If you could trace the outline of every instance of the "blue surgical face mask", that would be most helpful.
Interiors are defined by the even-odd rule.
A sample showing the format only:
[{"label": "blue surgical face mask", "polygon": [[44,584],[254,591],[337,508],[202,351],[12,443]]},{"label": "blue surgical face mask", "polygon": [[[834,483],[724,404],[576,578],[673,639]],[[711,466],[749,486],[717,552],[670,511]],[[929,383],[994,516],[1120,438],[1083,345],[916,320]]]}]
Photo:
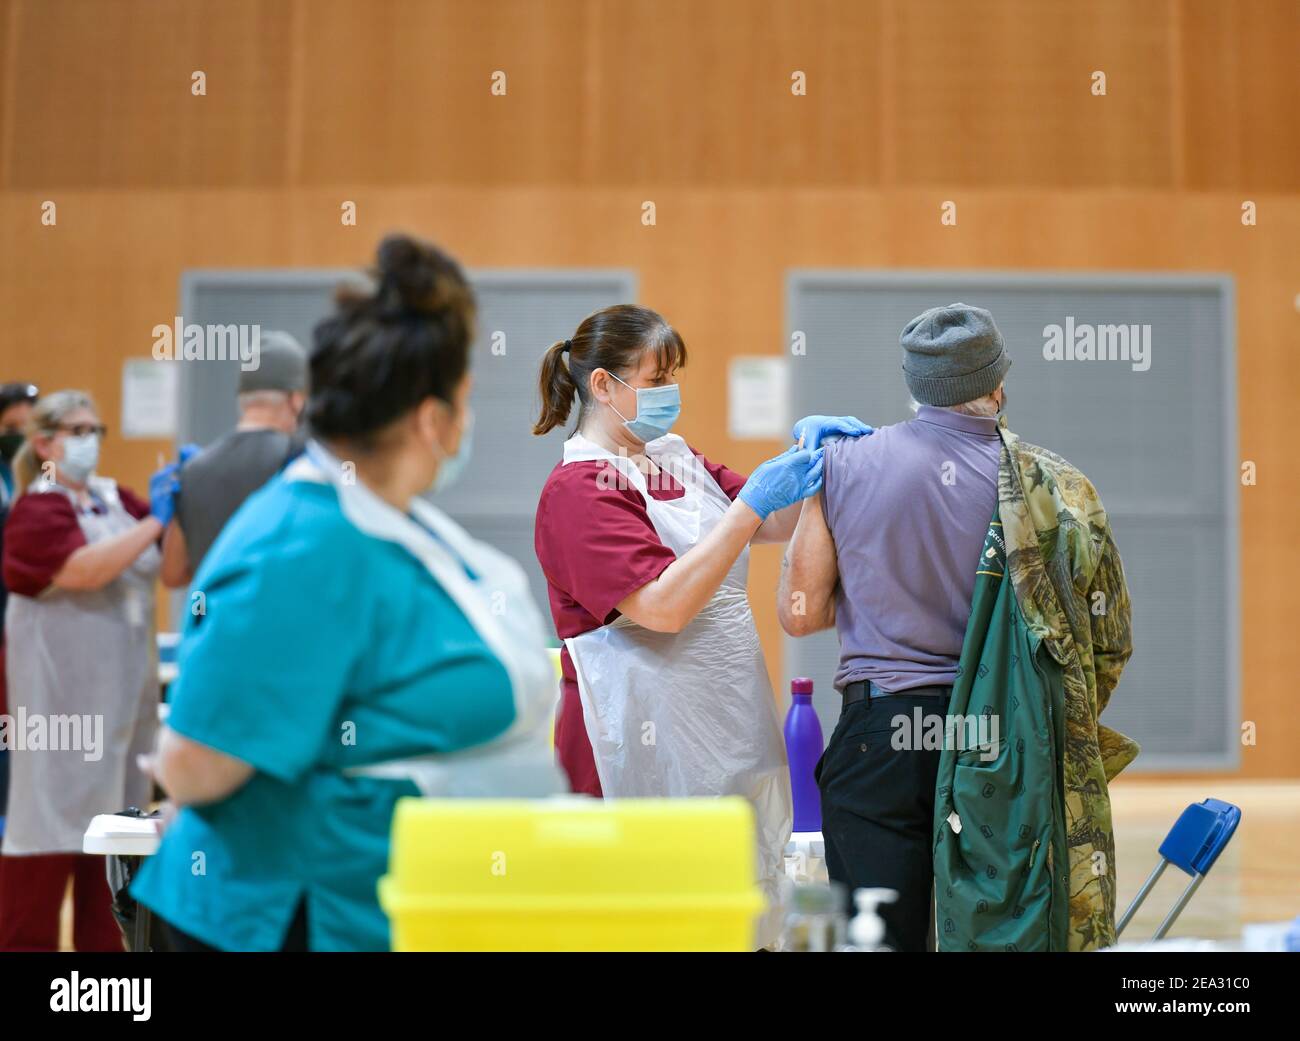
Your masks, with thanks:
[{"label": "blue surgical face mask", "polygon": [[430,494],[437,494],[454,484],[464,472],[469,461],[472,445],[473,414],[471,412],[466,419],[466,423],[461,435],[458,449],[454,455],[444,455],[430,490]]},{"label": "blue surgical face mask", "polygon": [[67,436],[64,441],[63,459],[56,464],[70,479],[79,484],[83,484],[94,470],[98,461],[100,445],[98,434],[87,434],[83,436]]},{"label": "blue surgical face mask", "polygon": [[610,406],[624,423],[625,428],[642,442],[652,441],[667,434],[681,413],[679,385],[675,384],[644,388],[633,388],[611,372],[611,377],[630,389],[634,389],[637,402],[637,413],[633,420],[626,419],[611,402]]}]

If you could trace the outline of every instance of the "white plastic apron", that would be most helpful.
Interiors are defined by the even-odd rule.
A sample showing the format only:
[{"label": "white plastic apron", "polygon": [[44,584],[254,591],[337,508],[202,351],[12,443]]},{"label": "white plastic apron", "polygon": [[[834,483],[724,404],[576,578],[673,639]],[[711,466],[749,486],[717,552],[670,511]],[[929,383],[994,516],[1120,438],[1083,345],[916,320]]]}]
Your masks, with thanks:
[{"label": "white plastic apron", "polygon": [[[120,576],[99,590],[75,591],[49,587],[34,599],[10,592],[5,622],[9,711],[15,731],[22,723],[23,734],[9,733],[10,748],[21,740],[28,745],[10,754],[10,791],[3,850],[6,855],[81,852],[83,834],[94,815],[120,812],[131,804],[144,808],[152,794],[149,780],[137,767],[136,756],[153,750],[159,698],[154,630],[154,584],[160,564],[159,550],[151,543]],[[72,491],[38,478],[27,491],[62,493],[71,501],[88,546],[136,526],[137,521],[123,506],[114,480],[91,476],[86,487],[105,507],[104,514],[81,510]],[[52,744],[60,733],[59,748],[35,749],[37,719]],[[90,747],[98,736],[98,750]]]},{"label": "white plastic apron", "polygon": [[[504,667],[510,680],[515,706],[515,720],[505,733],[485,744],[457,752],[390,761],[347,770],[349,774],[413,781],[425,797],[537,797],[568,791],[549,742],[550,720],[557,693],[554,671],[546,650],[545,629],[520,566],[487,544],[475,540],[436,507],[421,499],[412,499],[411,510],[418,523],[369,491],[361,482],[343,480],[340,463],[314,440],[303,455],[285,470],[286,479],[328,482],[335,486],[343,514],[360,531],[399,544],[416,558],[450,597]],[[462,563],[478,577],[472,581]]]},{"label": "white plastic apron", "polygon": [[[781,930],[780,881],[784,874],[784,849],[792,831],[792,801],[787,758],[772,690],[746,592],[748,549],[744,550],[711,600],[680,633],[661,633],[645,629],[624,616],[607,625],[565,641],[575,669],[586,724],[603,793],[608,798],[742,795],[753,805],[756,814],[759,882],[770,906],[758,925],[758,945],[774,943]],[[650,521],[664,544],[680,558],[713,528],[732,503],[681,438],[671,434],[646,444],[645,454],[682,484],[686,492],[679,499],[660,501],[648,493],[646,476],[628,458],[616,456],[579,434],[564,443],[564,464],[590,460],[607,460],[644,498]]]}]

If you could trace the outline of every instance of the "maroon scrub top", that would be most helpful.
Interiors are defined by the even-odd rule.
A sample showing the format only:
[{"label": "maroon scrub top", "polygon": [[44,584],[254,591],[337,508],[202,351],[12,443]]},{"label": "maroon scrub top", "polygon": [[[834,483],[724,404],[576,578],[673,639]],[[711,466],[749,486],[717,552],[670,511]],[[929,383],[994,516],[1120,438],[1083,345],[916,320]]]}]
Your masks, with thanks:
[{"label": "maroon scrub top", "polygon": [[[33,598],[45,591],[73,553],[86,544],[74,507],[66,495],[58,491],[25,493],[13,502],[5,522],[3,556],[0,560],[0,576],[9,592]],[[138,520],[150,514],[150,506],[127,488],[118,485],[118,494],[125,509]],[[7,692],[3,657],[0,657],[0,712],[7,712]],[[0,620],[0,645],[3,641],[2,618]]]},{"label": "maroon scrub top", "polygon": [[[598,479],[607,461],[590,460],[557,465],[549,476],[539,499],[535,528],[535,551],[548,583],[548,596],[556,632],[561,640],[594,630],[620,616],[615,605],[657,577],[677,556],[661,542],[651,522],[641,493],[620,480]],[[566,648],[561,651],[563,693],[555,730],[556,753],[574,792],[601,797],[601,788],[587,734],[573,665]],[[735,499],[747,478],[721,465],[712,463],[691,448],[728,498]],[[680,498],[685,490],[666,471],[649,493],[660,502]]]}]

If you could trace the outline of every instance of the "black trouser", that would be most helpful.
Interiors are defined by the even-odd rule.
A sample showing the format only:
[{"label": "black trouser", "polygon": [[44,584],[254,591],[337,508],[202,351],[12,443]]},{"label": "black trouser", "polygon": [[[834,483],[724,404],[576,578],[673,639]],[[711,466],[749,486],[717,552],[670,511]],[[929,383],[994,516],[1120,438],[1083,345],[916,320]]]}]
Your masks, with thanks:
[{"label": "black trouser", "polygon": [[[309,951],[307,927],[306,901],[304,898],[300,903],[285,935],[284,941],[280,949],[280,953],[303,952]],[[167,930],[170,936],[173,950],[179,952],[220,952],[219,948],[213,947],[167,923]]]},{"label": "black trouser", "polygon": [[[947,691],[942,696],[901,693],[846,703],[815,773],[821,794],[822,826],[829,877],[850,890],[866,887],[885,887],[899,891],[898,902],[879,904],[886,930],[885,943],[897,951],[925,951],[932,936],[933,828],[935,782],[942,749],[925,750],[914,725],[913,709],[921,708],[923,718],[946,714],[951,688],[930,688],[928,692]],[[903,749],[893,747],[894,717],[907,716],[909,740]]]}]

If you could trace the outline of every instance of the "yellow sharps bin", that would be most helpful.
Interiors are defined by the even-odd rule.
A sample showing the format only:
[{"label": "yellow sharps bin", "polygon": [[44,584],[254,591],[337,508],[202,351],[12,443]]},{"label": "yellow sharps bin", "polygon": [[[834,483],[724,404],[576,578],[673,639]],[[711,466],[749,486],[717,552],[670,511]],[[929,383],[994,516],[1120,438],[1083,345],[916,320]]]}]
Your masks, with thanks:
[{"label": "yellow sharps bin", "polygon": [[380,902],[390,921],[394,951],[753,951],[754,921],[765,905],[755,879],[755,835],[752,808],[741,798],[595,800],[581,796],[536,800],[400,800],[394,817],[389,874],[379,881]]}]

